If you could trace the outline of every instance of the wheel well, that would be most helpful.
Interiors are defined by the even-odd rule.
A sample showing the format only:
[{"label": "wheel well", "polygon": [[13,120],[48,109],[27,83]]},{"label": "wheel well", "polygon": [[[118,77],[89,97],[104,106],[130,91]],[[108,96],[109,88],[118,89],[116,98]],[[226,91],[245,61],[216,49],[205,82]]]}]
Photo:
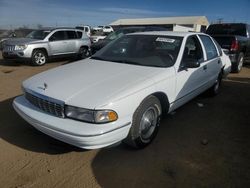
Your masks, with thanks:
[{"label": "wheel well", "polygon": [[243,53],[244,56],[246,52],[246,46],[245,46],[241,49],[240,53]]},{"label": "wheel well", "polygon": [[152,95],[158,98],[161,104],[162,110],[162,114],[165,115],[168,113],[169,107],[169,102],[168,98],[166,94],[162,92],[155,92],[157,93],[153,93]]},{"label": "wheel well", "polygon": [[48,54],[46,49],[44,48],[35,48],[32,53],[33,53],[37,50],[40,50],[46,53],[46,54],[48,58]]},{"label": "wheel well", "polygon": [[89,49],[89,47],[87,46],[82,46],[79,48],[84,48]]}]

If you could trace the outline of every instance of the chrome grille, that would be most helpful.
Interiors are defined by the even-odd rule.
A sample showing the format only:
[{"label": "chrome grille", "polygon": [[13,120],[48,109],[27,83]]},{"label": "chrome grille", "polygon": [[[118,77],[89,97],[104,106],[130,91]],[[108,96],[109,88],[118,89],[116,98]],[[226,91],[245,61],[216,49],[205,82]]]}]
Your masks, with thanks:
[{"label": "chrome grille", "polygon": [[5,51],[14,51],[15,49],[15,45],[5,45],[4,48]]},{"label": "chrome grille", "polygon": [[41,110],[46,112],[52,115],[59,117],[64,117],[64,109],[63,105],[55,103],[45,99],[38,97],[27,92],[25,94],[26,99],[32,104]]}]

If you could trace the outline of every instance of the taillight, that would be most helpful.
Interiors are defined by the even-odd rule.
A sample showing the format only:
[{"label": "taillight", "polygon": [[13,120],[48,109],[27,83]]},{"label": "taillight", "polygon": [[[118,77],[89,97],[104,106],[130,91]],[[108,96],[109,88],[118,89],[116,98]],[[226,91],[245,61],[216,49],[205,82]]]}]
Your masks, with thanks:
[{"label": "taillight", "polygon": [[237,51],[239,49],[239,45],[237,40],[234,39],[232,42],[231,47],[231,49],[229,50],[233,51]]}]

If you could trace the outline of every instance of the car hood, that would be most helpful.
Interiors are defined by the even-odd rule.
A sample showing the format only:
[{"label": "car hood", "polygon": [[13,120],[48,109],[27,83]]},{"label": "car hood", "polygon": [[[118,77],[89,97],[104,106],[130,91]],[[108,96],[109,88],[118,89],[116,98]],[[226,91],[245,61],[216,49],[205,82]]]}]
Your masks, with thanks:
[{"label": "car hood", "polygon": [[7,45],[16,45],[29,44],[34,42],[41,41],[37,39],[25,38],[10,38],[12,39],[8,39],[6,42]]},{"label": "car hood", "polygon": [[[67,104],[84,108],[94,109],[105,105],[120,99],[142,89],[154,84],[153,76],[163,71],[163,68],[158,68],[123,64],[111,62],[88,59],[84,60],[52,69],[34,76],[24,82],[23,87],[38,93],[64,102]],[[47,88],[43,89],[46,84]]]}]

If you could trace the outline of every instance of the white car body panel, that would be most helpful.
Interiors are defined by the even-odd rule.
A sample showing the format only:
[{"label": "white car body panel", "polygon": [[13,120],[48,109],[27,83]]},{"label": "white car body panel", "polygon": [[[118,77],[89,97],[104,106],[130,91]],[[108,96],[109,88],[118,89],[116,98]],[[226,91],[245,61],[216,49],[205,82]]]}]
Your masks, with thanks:
[{"label": "white car body panel", "polygon": [[231,61],[228,55],[225,54],[223,50],[222,52],[223,54],[221,58],[223,69],[223,77],[227,77],[227,76],[231,71],[231,64],[232,66]]},{"label": "white car body panel", "polygon": [[[161,69],[157,68],[130,65],[129,65],[88,59],[50,70],[39,74],[27,80],[23,83],[23,87],[41,94],[63,101],[68,104],[85,108],[94,109],[109,103],[109,99],[115,101],[117,97],[120,98],[127,95],[126,93],[131,93],[135,90],[139,90],[146,87],[147,82],[144,81],[148,80],[148,85],[152,85],[155,83],[150,78],[155,74],[156,76]],[[49,86],[46,90],[42,89],[44,82]],[[87,86],[79,90],[79,85]],[[83,98],[88,100],[82,100]]]},{"label": "white car body panel", "polygon": [[[59,118],[44,112],[31,104],[22,96],[15,99],[13,103],[15,109],[22,117],[36,128],[45,133],[60,140],[82,148],[93,149],[107,146],[123,140],[128,134],[134,113],[142,101],[148,96],[155,93],[163,93],[167,96],[169,104],[168,112],[174,110],[210,87],[214,84],[227,58],[223,56],[207,61],[206,55],[204,55],[205,59],[198,68],[190,68],[184,71],[179,69],[185,46],[186,38],[191,35],[197,35],[194,33],[151,32],[151,34],[182,36],[184,37],[175,65],[168,68],[151,67],[125,64],[88,59],[82,60],[78,62],[66,65],[38,74],[23,82],[23,86],[24,90],[30,91],[62,101],[64,104],[87,109],[113,109],[118,115],[118,120],[110,123],[102,124],[96,124],[83,122],[66,118]],[[48,88],[43,89],[45,82]],[[217,63],[221,60],[224,63]],[[143,35],[148,33],[139,33]],[[204,66],[208,67],[205,70]]]}]

